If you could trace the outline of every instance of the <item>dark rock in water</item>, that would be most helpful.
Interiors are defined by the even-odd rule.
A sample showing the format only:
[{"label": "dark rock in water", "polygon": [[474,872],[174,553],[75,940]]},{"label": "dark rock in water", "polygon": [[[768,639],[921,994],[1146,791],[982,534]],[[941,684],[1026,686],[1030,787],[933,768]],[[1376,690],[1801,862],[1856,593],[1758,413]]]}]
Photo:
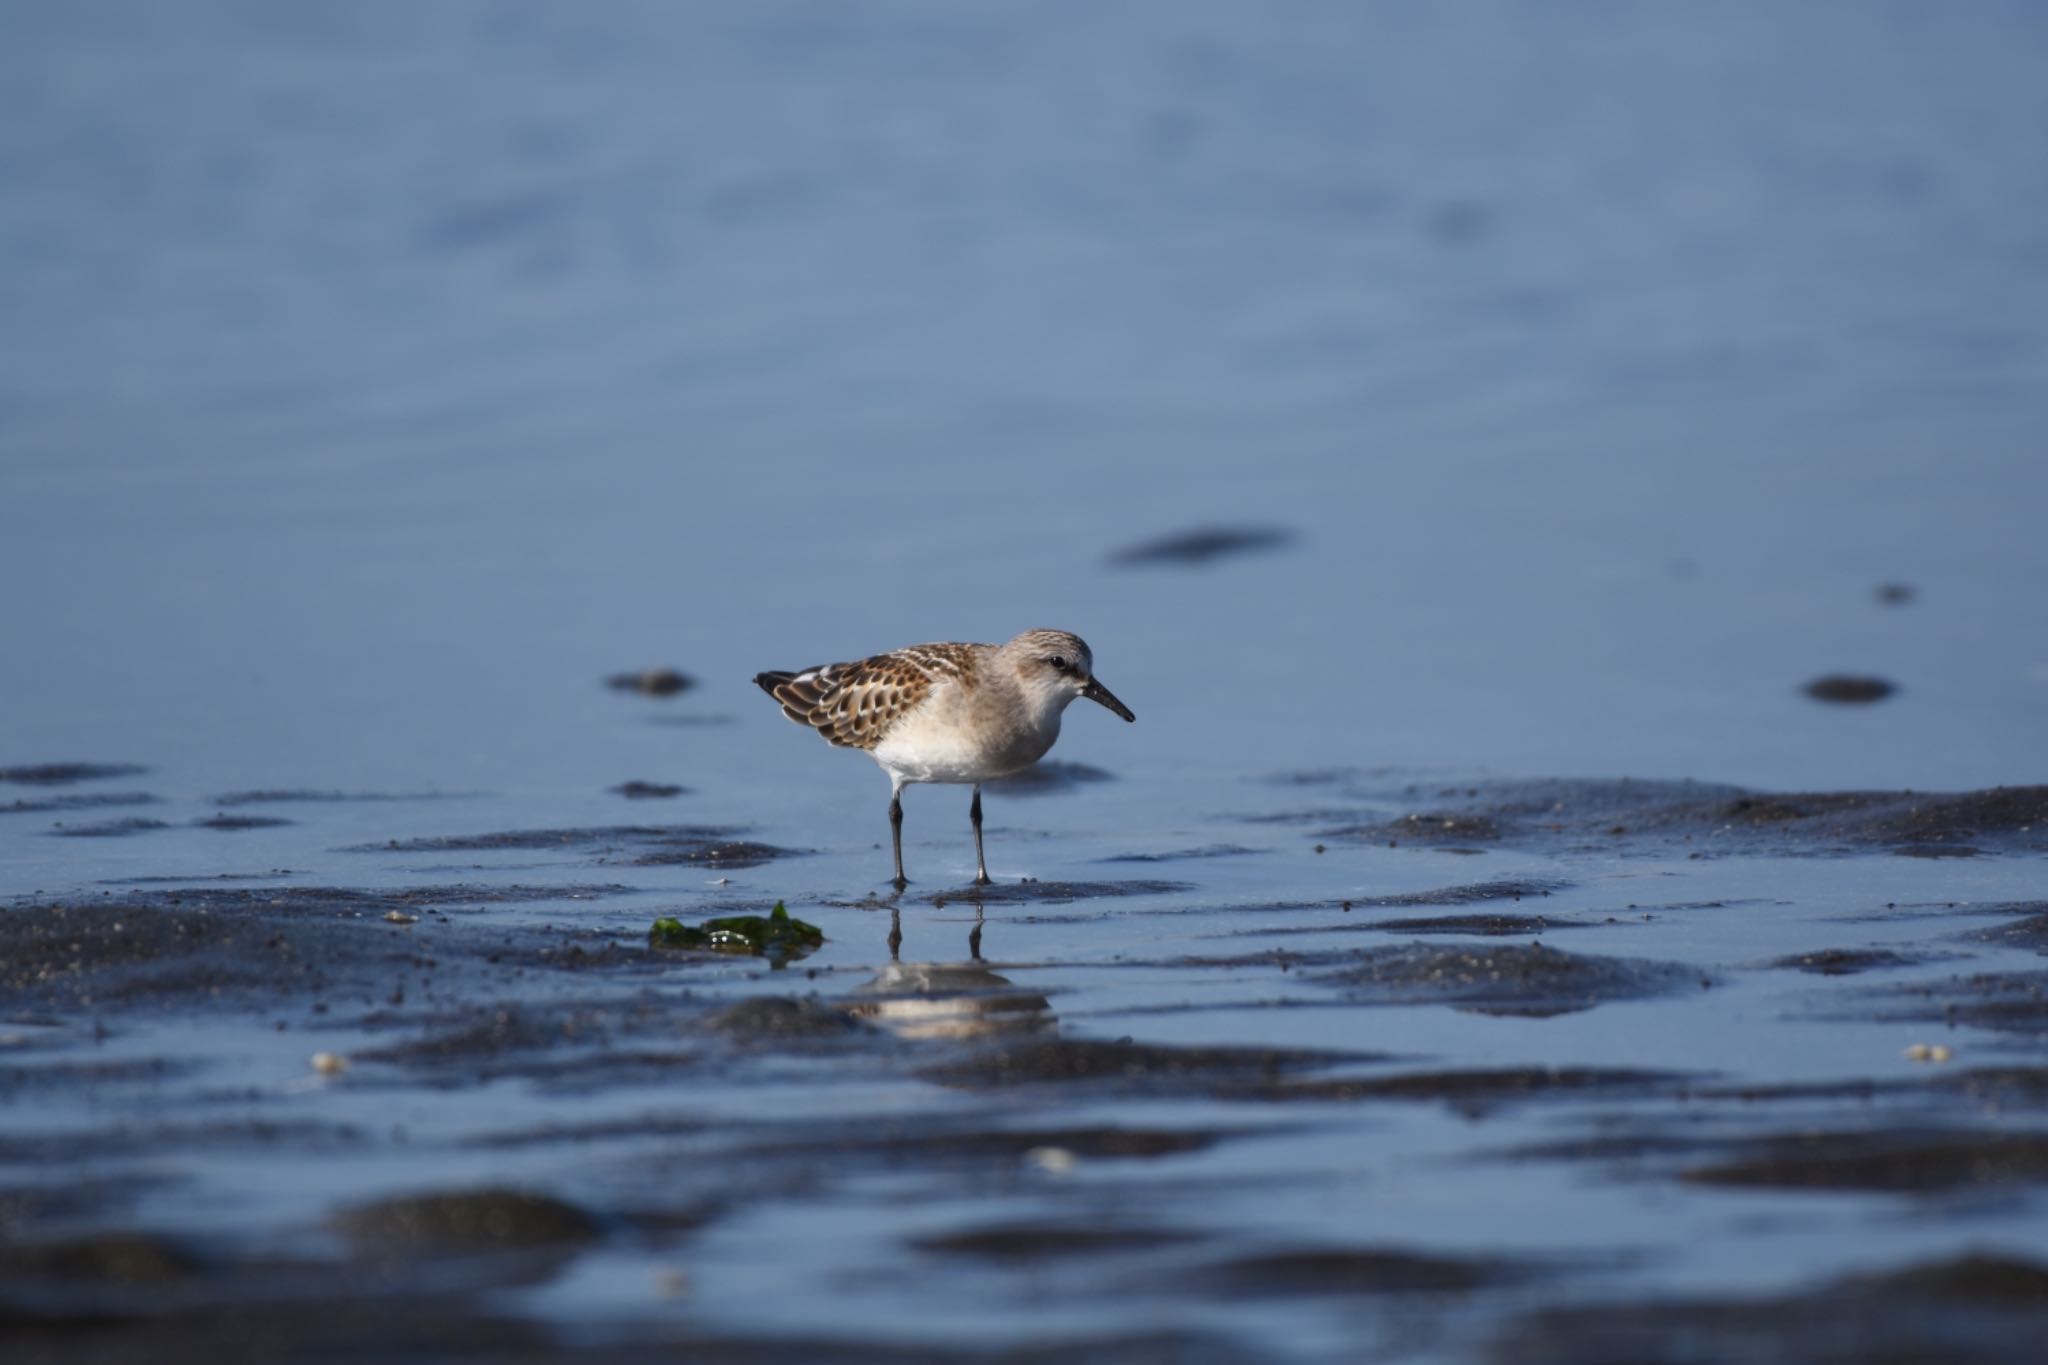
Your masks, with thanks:
[{"label": "dark rock in water", "polygon": [[1108,559],[1111,564],[1125,566],[1160,564],[1187,566],[1204,564],[1231,555],[1274,549],[1292,543],[1293,532],[1277,528],[1214,526],[1168,535],[1114,552]]},{"label": "dark rock in water", "polygon": [[672,798],[685,793],[688,789],[679,785],[654,783],[637,780],[631,780],[608,789],[613,793],[629,799],[661,799]]},{"label": "dark rock in water", "polygon": [[659,697],[673,696],[693,687],[696,681],[690,676],[672,668],[657,668],[612,675],[605,680],[608,686],[617,690],[638,692],[644,695]]},{"label": "dark rock in water", "polygon": [[547,1196],[511,1189],[487,1189],[391,1198],[354,1206],[337,1213],[332,1225],[364,1255],[473,1253],[582,1245],[597,1240],[602,1230],[597,1220],[584,1210]]},{"label": "dark rock in water", "polygon": [[1829,674],[1807,683],[1803,690],[1814,699],[1833,703],[1856,704],[1872,703],[1889,697],[1897,690],[1896,685],[1887,680],[1873,676]]},{"label": "dark rock in water", "polygon": [[1710,983],[1699,970],[1671,963],[1570,954],[1539,944],[1472,948],[1416,944],[1351,953],[1343,965],[1317,974],[1313,979],[1344,988],[1365,999],[1382,1003],[1445,1003],[1483,1013],[1540,1017],[1586,1010],[1608,1001],[1647,998],[1683,990],[1697,991]]},{"label": "dark rock in water", "polygon": [[69,785],[79,782],[138,775],[148,771],[144,766],[132,764],[52,763],[47,764],[0,767],[0,782],[34,785]]},{"label": "dark rock in water", "polygon": [[1083,763],[1053,760],[1041,762],[1021,771],[983,784],[987,790],[1013,796],[1043,795],[1071,790],[1082,785],[1114,780],[1114,775],[1108,771]]}]

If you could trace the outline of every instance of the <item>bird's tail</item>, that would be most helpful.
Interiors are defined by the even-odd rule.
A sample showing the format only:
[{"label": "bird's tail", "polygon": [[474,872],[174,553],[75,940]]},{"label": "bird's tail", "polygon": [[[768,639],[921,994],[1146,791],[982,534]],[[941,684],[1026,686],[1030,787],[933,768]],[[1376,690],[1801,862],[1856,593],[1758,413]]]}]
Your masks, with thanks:
[{"label": "bird's tail", "polygon": [[754,676],[753,683],[771,696],[775,695],[776,689],[791,681],[796,675],[790,672],[776,671],[765,671]]}]

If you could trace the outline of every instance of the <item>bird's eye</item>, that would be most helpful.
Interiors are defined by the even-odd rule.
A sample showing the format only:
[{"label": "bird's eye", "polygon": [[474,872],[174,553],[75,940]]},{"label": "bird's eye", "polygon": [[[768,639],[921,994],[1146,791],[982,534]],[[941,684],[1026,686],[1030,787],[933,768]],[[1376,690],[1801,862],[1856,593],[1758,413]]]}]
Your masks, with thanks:
[{"label": "bird's eye", "polygon": [[1048,661],[1055,670],[1062,672],[1068,671],[1069,666],[1067,659],[1062,656],[1052,656]]}]

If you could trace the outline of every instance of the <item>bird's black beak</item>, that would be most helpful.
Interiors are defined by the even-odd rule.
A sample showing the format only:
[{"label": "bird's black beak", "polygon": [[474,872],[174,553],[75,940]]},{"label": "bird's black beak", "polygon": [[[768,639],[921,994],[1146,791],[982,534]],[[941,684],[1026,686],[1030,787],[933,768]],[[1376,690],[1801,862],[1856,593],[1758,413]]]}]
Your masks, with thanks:
[{"label": "bird's black beak", "polygon": [[1091,678],[1082,692],[1082,696],[1097,702],[1121,717],[1127,722],[1135,722],[1135,716],[1127,707],[1096,679]]}]

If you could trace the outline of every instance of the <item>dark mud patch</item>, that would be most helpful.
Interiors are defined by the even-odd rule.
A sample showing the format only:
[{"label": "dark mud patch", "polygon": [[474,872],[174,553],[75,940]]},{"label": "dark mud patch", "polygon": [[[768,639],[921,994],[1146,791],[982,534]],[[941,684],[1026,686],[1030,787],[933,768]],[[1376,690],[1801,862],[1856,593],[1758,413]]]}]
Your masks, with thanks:
[{"label": "dark mud patch", "polygon": [[101,1128],[30,1135],[0,1135],[0,1159],[11,1163],[64,1164],[87,1158],[132,1157],[153,1158],[161,1154],[189,1150],[286,1149],[317,1154],[359,1148],[367,1144],[366,1134],[352,1125],[309,1120],[262,1120],[248,1119],[191,1123],[119,1124]]},{"label": "dark mud patch", "polygon": [[812,1138],[752,1141],[746,1151],[763,1160],[840,1163],[853,1161],[890,1168],[984,1170],[992,1165],[1008,1168],[1026,1160],[1057,1166],[1068,1158],[1083,1160],[1149,1160],[1203,1151],[1239,1133],[1226,1129],[1105,1125],[937,1128],[928,1123],[905,1122],[900,1124],[868,1124],[857,1130],[835,1129]]},{"label": "dark mud patch", "polygon": [[289,1001],[327,997],[402,1004],[407,982],[445,982],[458,966],[477,973],[504,956],[506,974],[528,966],[567,966],[530,946],[495,951],[487,945],[423,940],[424,916],[460,905],[585,898],[621,888],[436,886],[389,892],[320,888],[188,887],[78,903],[29,904],[0,910],[0,1008],[69,1010],[184,1001],[214,1008]]},{"label": "dark mud patch", "polygon": [[2020,949],[2048,955],[2048,908],[2043,908],[2041,913],[2030,914],[2013,922],[1973,932],[1963,937],[1973,941]]},{"label": "dark mud patch", "polygon": [[1052,760],[1038,763],[1020,772],[984,783],[986,790],[1010,796],[1029,796],[1050,795],[1073,790],[1083,786],[1115,780],[1115,775],[1109,771],[1084,763]]},{"label": "dark mud patch", "polygon": [[237,832],[255,829],[274,828],[292,825],[293,821],[277,817],[249,815],[232,815],[220,813],[208,818],[194,821],[192,826],[226,832]]},{"label": "dark mud patch", "polygon": [[693,677],[673,668],[659,667],[611,675],[605,679],[606,686],[616,690],[631,692],[653,697],[672,697],[692,688],[697,684]]},{"label": "dark mud patch", "polygon": [[21,799],[8,803],[0,803],[0,814],[23,814],[79,811],[155,804],[161,799],[147,792],[76,794],[30,799]]},{"label": "dark mud patch", "polygon": [[125,1059],[44,1061],[23,1065],[0,1066],[0,1096],[13,1098],[25,1092],[91,1087],[104,1092],[122,1086],[159,1084],[187,1073],[190,1063],[166,1057]]},{"label": "dark mud patch", "polygon": [[1531,1268],[1515,1262],[1485,1258],[1452,1257],[1398,1249],[1317,1247],[1240,1256],[1173,1275],[1176,1286],[1185,1289],[1191,1284],[1202,1292],[1240,1298],[1462,1294],[1522,1282],[1531,1277]]},{"label": "dark mud patch", "polygon": [[1871,675],[1829,674],[1813,679],[1801,689],[1809,698],[1829,703],[1856,705],[1873,703],[1890,697],[1898,690],[1897,685],[1886,679]]},{"label": "dark mud patch", "polygon": [[1892,1272],[1837,1280],[1810,1291],[1782,1296],[1601,1303],[1538,1310],[1512,1320],[1490,1346],[1486,1359],[1512,1365],[1637,1365],[1641,1362],[1741,1361],[1751,1365],[1845,1365],[1878,1362],[1954,1365],[2033,1365],[2048,1334],[2048,1267],[2019,1257],[1972,1255],[1911,1265]]},{"label": "dark mud patch", "polygon": [[711,1012],[699,1025],[702,1030],[740,1041],[782,1043],[808,1040],[837,1039],[871,1032],[867,1024],[853,1013],[811,997],[757,996]]},{"label": "dark mud patch", "polygon": [[432,792],[410,793],[346,792],[334,790],[300,789],[256,789],[221,794],[212,798],[212,805],[229,808],[252,805],[304,803],[343,803],[427,801],[465,798],[470,794]]},{"label": "dark mud patch", "polygon": [[1376,921],[1364,927],[1387,932],[1494,937],[1533,936],[1556,930],[1592,927],[1585,922],[1534,916],[1476,914],[1434,917],[1415,917]]},{"label": "dark mud patch", "polygon": [[1208,1094],[1228,1086],[1255,1082],[1270,1083],[1284,1074],[1375,1058],[1358,1054],[1251,1047],[1175,1047],[1123,1041],[1043,1038],[1014,1040],[986,1046],[965,1057],[922,1069],[921,1076],[936,1083],[958,1089],[981,1090],[1025,1086],[1086,1084],[1119,1091],[1155,1094]]},{"label": "dark mud patch", "polygon": [[668,799],[685,794],[689,789],[680,785],[631,780],[617,785],[607,790],[631,800]]},{"label": "dark mud patch", "polygon": [[137,1231],[108,1231],[47,1242],[0,1246],[0,1277],[36,1280],[78,1281],[125,1286],[166,1286],[195,1280],[206,1272],[206,1262],[185,1243],[153,1233]]},{"label": "dark mud patch", "polygon": [[1115,855],[1097,860],[1106,863],[1160,863],[1254,855],[1270,851],[1231,844],[1215,844],[1206,846],[1155,853],[1135,853]]},{"label": "dark mud patch", "polygon": [[1322,831],[1323,837],[1348,839],[1398,846],[1402,844],[1451,844],[1472,845],[1498,843],[1504,837],[1502,824],[1484,813],[1418,812],[1406,814],[1385,822],[1336,827]]},{"label": "dark mud patch", "polygon": [[1195,889],[1188,883],[1141,879],[1095,882],[1042,881],[1029,879],[1013,883],[1000,882],[982,886],[971,885],[937,893],[927,899],[936,907],[957,904],[1056,904],[1093,899],[1179,894]]},{"label": "dark mud patch", "polygon": [[1795,954],[1775,959],[1766,965],[1818,975],[1839,976],[1912,966],[1928,960],[1925,955],[1914,955],[1879,949],[1827,949]]},{"label": "dark mud patch", "polygon": [[1879,1020],[1917,1020],[1946,1025],[1966,1025],[2002,1033],[2035,1036],[2048,1035],[2048,972],[1998,972],[1961,975],[1942,981],[1895,987],[1873,995],[1879,1003],[1873,1014]]},{"label": "dark mud patch", "polygon": [[2008,787],[1960,793],[1880,792],[1761,793],[1687,782],[1553,780],[1405,789],[1392,799],[1430,803],[1422,810],[1337,823],[1323,837],[1364,841],[1490,843],[1584,851],[1668,851],[1675,845],[1697,853],[1740,852],[1833,853],[1885,848],[1963,857],[1962,850],[2005,849],[2048,850],[2048,786]]},{"label": "dark mud patch", "polygon": [[1153,566],[1193,567],[1206,565],[1227,557],[1279,549],[1292,544],[1295,538],[1293,532],[1278,527],[1218,525],[1171,533],[1117,550],[1108,556],[1108,563],[1120,567]]},{"label": "dark mud patch", "polygon": [[1875,1131],[1858,1130],[1793,1134],[1740,1140],[1725,1145],[1726,1156],[1682,1169],[1680,1179],[1693,1185],[1919,1193],[1974,1187],[2048,1182],[2048,1134],[1917,1130]]},{"label": "dark mud patch", "polygon": [[740,868],[754,867],[791,854],[792,850],[731,838],[733,829],[690,826],[609,826],[586,828],[507,831],[485,834],[416,838],[350,846],[344,852],[442,853],[516,851],[577,851],[593,853],[601,862],[625,855],[636,865],[686,864]]},{"label": "dark mud patch", "polygon": [[124,1213],[145,1193],[174,1183],[168,1176],[131,1174],[111,1175],[94,1174],[56,1184],[0,1185],[0,1246],[19,1242],[38,1230],[58,1225],[74,1225],[89,1220],[107,1222]]},{"label": "dark mud patch", "polygon": [[316,964],[338,946],[332,941],[345,931],[332,924],[304,927],[290,934],[255,920],[163,906],[100,903],[80,906],[54,905],[11,910],[0,915],[0,1001],[14,1008],[30,1002],[69,1009],[154,994],[215,993],[225,988],[247,989],[274,983],[283,991],[302,976],[325,980]]},{"label": "dark mud patch", "polygon": [[[1335,901],[1280,901],[1238,906],[1238,911],[1249,912],[1332,910],[1348,913],[1360,910],[1476,905],[1504,901],[1519,902],[1527,898],[1546,897],[1571,885],[1568,881],[1553,879],[1500,879],[1406,892],[1354,897]],[[1357,924],[1360,929],[1379,928],[1383,921]],[[1316,933],[1331,926],[1303,930]],[[1272,930],[1261,929],[1247,932],[1268,933]]]},{"label": "dark mud patch", "polygon": [[89,824],[66,824],[59,821],[47,832],[53,836],[71,838],[114,838],[129,837],[171,828],[168,822],[140,817],[130,817],[121,819]]},{"label": "dark mud patch", "polygon": [[1346,956],[1341,967],[1315,973],[1312,979],[1344,989],[1354,999],[1375,1004],[1445,1004],[1480,1013],[1542,1017],[1582,1011],[1610,1001],[1641,999],[1700,990],[1712,984],[1699,969],[1672,963],[1571,954],[1539,944],[1469,948],[1416,944],[1360,951]]},{"label": "dark mud patch", "polygon": [[133,764],[112,764],[68,762],[0,767],[0,782],[41,786],[71,785],[82,782],[141,775],[149,771],[145,766]]},{"label": "dark mud patch", "polygon": [[[522,1079],[551,1094],[588,1093],[623,1084],[662,1084],[703,1064],[699,1048],[675,1045],[678,1014],[688,1019],[688,1008],[643,998],[612,1002],[569,1001],[552,1005],[535,1002],[474,1005],[427,1019],[392,1019],[389,1026],[407,1036],[354,1053],[354,1062],[402,1067],[440,1088],[480,1084],[510,1078]],[[654,1046],[636,1045],[638,1039],[652,1040]]]},{"label": "dark mud patch", "polygon": [[1511,879],[1462,884],[1416,892],[1358,898],[1342,904],[1352,907],[1373,908],[1394,908],[1414,906],[1449,906],[1479,904],[1498,901],[1520,901],[1526,898],[1546,897],[1570,884],[1561,880],[1533,879]]},{"label": "dark mud patch", "polygon": [[1236,1093],[1234,1097],[1274,1101],[1350,1102],[1367,1101],[1440,1102],[1467,1116],[1479,1116],[1509,1104],[1550,1099],[1603,1099],[1632,1100],[1682,1094],[1701,1079],[1693,1074],[1640,1069],[1565,1066],[1414,1072],[1379,1077],[1282,1080]]},{"label": "dark mud patch", "polygon": [[1181,1246],[1204,1239],[1202,1234],[1178,1229],[1094,1223],[1000,1223],[957,1232],[916,1238],[909,1243],[915,1250],[935,1256],[962,1257],[1007,1264],[1026,1263],[1144,1252]]},{"label": "dark mud patch", "polygon": [[598,1218],[580,1208],[550,1196],[514,1189],[493,1188],[390,1198],[353,1206],[336,1213],[331,1224],[361,1256],[406,1257],[581,1246],[598,1240],[604,1230]]}]

